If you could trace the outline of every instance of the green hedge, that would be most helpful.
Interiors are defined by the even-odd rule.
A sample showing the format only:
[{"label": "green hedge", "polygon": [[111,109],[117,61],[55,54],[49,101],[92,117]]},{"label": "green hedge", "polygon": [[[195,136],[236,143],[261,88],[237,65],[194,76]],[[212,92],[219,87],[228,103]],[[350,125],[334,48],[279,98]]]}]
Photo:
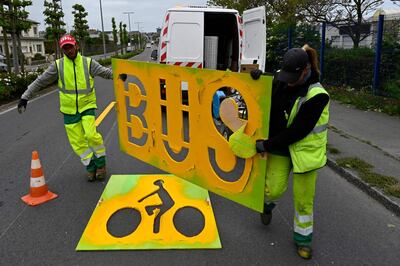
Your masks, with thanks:
[{"label": "green hedge", "polygon": [[117,55],[113,56],[110,58],[103,59],[99,59],[98,61],[101,65],[106,66],[111,65],[111,62],[112,58],[127,59],[135,56],[141,53],[144,50],[138,50],[131,52],[121,55]]},{"label": "green hedge", "polygon": [[347,85],[359,89],[365,88],[363,89],[371,88],[373,78],[374,58],[374,53],[372,49],[365,48],[353,49],[342,49],[332,48],[326,50],[325,57],[324,82],[335,86]]},{"label": "green hedge", "polygon": [[0,74],[0,103],[4,103],[14,99],[18,99],[27,88],[29,84],[33,82],[44,70],[40,70],[37,72],[32,72],[20,74],[16,75],[17,74],[10,74],[6,73]]}]

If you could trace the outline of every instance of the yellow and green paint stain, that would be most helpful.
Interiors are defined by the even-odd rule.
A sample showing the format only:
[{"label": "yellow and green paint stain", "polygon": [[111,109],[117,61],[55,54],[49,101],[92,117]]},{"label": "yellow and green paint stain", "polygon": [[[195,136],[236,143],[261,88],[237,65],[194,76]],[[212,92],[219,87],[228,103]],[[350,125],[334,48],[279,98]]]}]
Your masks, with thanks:
[{"label": "yellow and green paint stain", "polygon": [[[209,198],[208,191],[173,175],[113,175],[108,182],[76,248],[77,251],[92,250],[110,250],[143,249],[214,249],[221,248],[217,227]],[[130,231],[122,235],[116,235],[110,226],[111,221],[120,210],[134,210],[133,214],[138,216],[139,223],[126,225],[131,226]],[[197,218],[202,219],[194,232],[188,235],[184,228],[178,227],[175,223],[180,212],[186,209],[190,209],[198,212]],[[130,219],[119,219],[118,223],[124,222],[129,223]]]},{"label": "yellow and green paint stain", "polygon": [[261,212],[263,208],[266,162],[266,158],[258,154],[253,157],[246,159],[236,157],[230,148],[228,142],[218,130],[214,123],[211,110],[213,96],[217,90],[228,87],[236,89],[242,96],[246,104],[248,115],[245,133],[255,140],[268,138],[270,99],[272,84],[272,76],[262,76],[258,81],[252,80],[249,74],[243,74],[226,71],[188,68],[159,64],[146,63],[127,60],[113,59],[113,73],[116,78],[122,73],[128,74],[128,79],[124,82],[118,78],[114,79],[120,146],[121,150],[130,155],[167,172],[176,175],[215,193],[253,209]]}]

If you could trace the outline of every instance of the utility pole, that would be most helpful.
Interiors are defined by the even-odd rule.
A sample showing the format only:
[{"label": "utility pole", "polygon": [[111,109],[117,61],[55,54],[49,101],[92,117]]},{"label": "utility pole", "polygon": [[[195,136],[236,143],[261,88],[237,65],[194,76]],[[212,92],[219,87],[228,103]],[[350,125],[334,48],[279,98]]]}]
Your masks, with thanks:
[{"label": "utility pole", "polygon": [[123,12],[123,14],[127,14],[128,16],[129,34],[128,32],[129,42],[132,47],[131,40],[131,25],[130,18],[130,14],[134,14],[136,12],[130,11],[126,12]]},{"label": "utility pole", "polygon": [[102,4],[101,0],[99,0],[100,4],[101,21],[102,26],[102,30],[103,44],[103,56],[105,59],[106,55],[106,51],[105,36],[104,30],[103,17],[102,8]]},{"label": "utility pole", "polygon": [[136,22],[135,25],[136,23],[138,27],[139,41],[139,49],[141,49],[141,39],[140,28],[140,24],[144,23],[142,22]]}]

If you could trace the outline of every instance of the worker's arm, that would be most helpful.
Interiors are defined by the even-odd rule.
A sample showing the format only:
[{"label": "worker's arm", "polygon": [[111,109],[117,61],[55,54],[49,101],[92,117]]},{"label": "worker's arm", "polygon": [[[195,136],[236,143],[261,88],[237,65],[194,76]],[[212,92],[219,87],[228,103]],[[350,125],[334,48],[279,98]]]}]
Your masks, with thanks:
[{"label": "worker's arm", "polygon": [[32,97],[33,93],[39,90],[47,87],[58,80],[58,73],[57,68],[55,63],[52,63],[43,74],[38,77],[35,81],[31,83],[21,97],[21,99],[28,100]]},{"label": "worker's arm", "polygon": [[91,60],[90,73],[92,77],[94,77],[99,76],[105,79],[111,79],[113,78],[113,74],[112,69],[104,67],[97,62],[97,61],[93,59]]}]

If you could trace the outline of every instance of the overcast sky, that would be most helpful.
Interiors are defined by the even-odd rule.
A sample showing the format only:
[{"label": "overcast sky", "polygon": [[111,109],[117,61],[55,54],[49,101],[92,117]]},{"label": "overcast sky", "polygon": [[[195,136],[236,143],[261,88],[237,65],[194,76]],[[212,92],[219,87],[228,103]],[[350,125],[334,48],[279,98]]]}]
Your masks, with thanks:
[{"label": "overcast sky", "polygon": [[[162,27],[164,16],[167,9],[177,5],[188,4],[205,5],[208,0],[101,0],[102,4],[104,24],[104,29],[108,31],[112,30],[111,23],[112,17],[115,17],[118,26],[119,22],[121,21],[127,25],[127,29],[129,30],[128,14],[123,14],[123,12],[132,11],[136,13],[130,15],[131,30],[137,30],[138,26],[135,22],[142,22],[140,25],[140,30],[147,32],[155,32],[157,27]],[[77,3],[83,5],[88,13],[88,24],[91,29],[101,29],[100,2],[99,0],[62,0],[62,4],[64,13],[65,14],[64,19],[67,24],[67,30],[71,30],[73,25],[72,6]],[[45,0],[32,0],[33,4],[27,9],[30,13],[29,18],[40,23],[40,30],[44,30],[45,28],[43,12],[44,8],[43,4]],[[384,6],[389,8],[393,6],[389,0],[386,0]]]},{"label": "overcast sky", "polygon": [[[169,8],[184,4],[196,4],[205,5],[208,0],[101,0],[102,4],[104,24],[104,30],[108,31],[112,29],[111,20],[114,16],[118,27],[119,22],[121,21],[127,25],[129,31],[128,15],[122,13],[131,11],[136,13],[130,15],[131,26],[131,30],[137,30],[138,26],[135,22],[144,22],[140,24],[141,31],[150,32],[155,32],[157,27],[161,27],[163,22],[165,12]],[[88,17],[87,18],[90,29],[101,29],[100,2],[99,0],[62,0],[62,4],[64,13],[64,19],[67,24],[68,30],[72,29],[73,23],[72,6],[77,3],[82,4],[88,13]],[[40,23],[40,31],[45,29],[43,12],[44,8],[43,4],[45,0],[32,0],[32,6],[27,9],[30,13],[29,18]]]}]

